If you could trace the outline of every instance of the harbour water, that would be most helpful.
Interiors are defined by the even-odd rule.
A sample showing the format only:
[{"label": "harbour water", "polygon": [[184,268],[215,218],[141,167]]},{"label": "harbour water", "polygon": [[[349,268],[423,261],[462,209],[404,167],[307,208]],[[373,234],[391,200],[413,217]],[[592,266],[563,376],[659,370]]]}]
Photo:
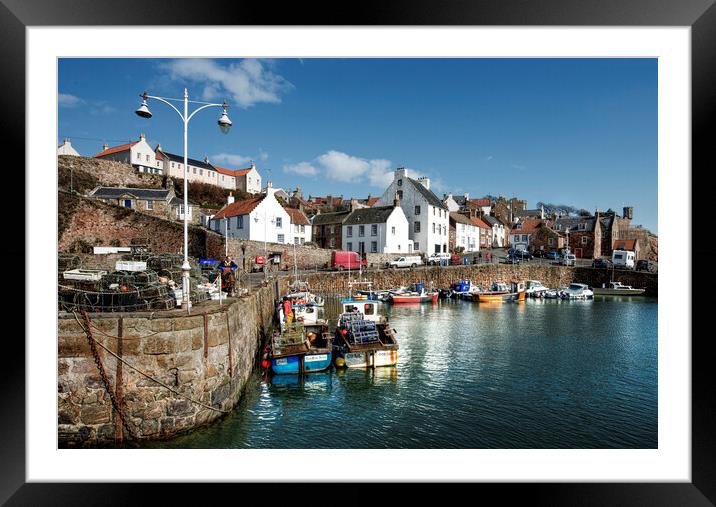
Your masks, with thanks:
[{"label": "harbour water", "polygon": [[[242,400],[230,415],[210,426],[171,440],[146,444],[152,447],[202,448],[657,448],[657,299],[634,296],[598,296],[592,301],[529,300],[523,303],[483,304],[450,300],[432,304],[384,306],[400,342],[398,366],[368,370],[343,370],[299,376],[269,376],[257,370],[248,384]],[[327,302],[323,315],[334,324],[338,308],[336,299]]]}]

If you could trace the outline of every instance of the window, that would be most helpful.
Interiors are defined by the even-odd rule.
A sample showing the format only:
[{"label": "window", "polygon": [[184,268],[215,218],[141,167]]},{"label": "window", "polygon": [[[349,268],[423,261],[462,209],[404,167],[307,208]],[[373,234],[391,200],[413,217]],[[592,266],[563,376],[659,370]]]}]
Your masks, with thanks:
[{"label": "window", "polygon": [[359,228],[359,237],[363,237],[365,234],[365,229],[364,225],[360,225]]},{"label": "window", "polygon": [[294,244],[298,245],[299,243],[299,238],[300,237],[296,236],[294,238]]},{"label": "window", "polygon": [[372,226],[371,224],[371,236],[377,236],[377,230],[378,228],[377,224],[373,224]]},{"label": "window", "polygon": [[294,224],[294,232],[297,233],[299,232],[299,226],[296,224]]},{"label": "window", "polygon": [[398,193],[398,197],[401,201],[403,198],[403,192],[402,190],[398,190],[397,195]]},{"label": "window", "polygon": [[282,217],[276,217],[275,222],[276,220],[276,228],[282,228]]},{"label": "window", "polygon": [[146,158],[146,162],[149,162],[150,161],[150,157],[147,153]]},{"label": "window", "polygon": [[417,222],[414,222],[414,232],[416,233],[420,232],[420,227],[421,223],[419,221],[415,221]]},{"label": "window", "polygon": [[434,222],[432,225],[432,232],[435,233],[436,231],[436,225]]},{"label": "window", "polygon": [[[348,226],[347,229],[347,235],[348,237],[352,237],[353,233],[353,228],[352,226]],[[350,248],[349,249],[350,251]]]},{"label": "window", "polygon": [[362,255],[366,254],[365,253],[365,243],[361,241],[360,243],[359,241],[359,253]]},{"label": "window", "polygon": [[414,251],[419,251],[419,242],[414,242]]},{"label": "window", "polygon": [[226,223],[226,231],[231,230],[230,222],[230,218],[228,217],[225,219]]},{"label": "window", "polygon": [[396,230],[395,226],[392,226],[391,229],[391,234],[394,235],[396,234]]},{"label": "window", "polygon": [[330,227],[330,233],[333,234],[335,233],[335,227],[336,226],[332,225]]},{"label": "window", "polygon": [[329,246],[331,249],[335,247],[335,239],[333,238],[331,238],[329,242]]},{"label": "window", "polygon": [[435,217],[436,213],[436,209],[437,208],[433,207],[433,214]]},{"label": "window", "polygon": [[352,251],[352,242],[348,242],[347,245],[347,249],[348,251]]},{"label": "window", "polygon": [[419,205],[416,205],[415,208],[415,215],[419,215],[421,210]]},{"label": "window", "polygon": [[191,168],[193,169],[193,174],[196,174],[196,167]]},{"label": "window", "polygon": [[300,231],[301,233],[305,233],[305,225],[300,225]]},{"label": "window", "polygon": [[203,176],[203,169],[199,169],[199,175],[202,176]]},{"label": "window", "polygon": [[402,179],[399,179],[397,183],[397,184],[399,187],[402,186]]},{"label": "window", "polygon": [[588,243],[588,237],[586,236],[582,236],[581,241],[581,242],[583,245]]},{"label": "window", "polygon": [[279,243],[283,243],[285,242],[285,238],[284,234],[278,234],[277,237],[277,242]]},{"label": "window", "polygon": [[371,244],[371,252],[373,253],[377,253],[377,243],[376,241],[372,241]]},{"label": "window", "polygon": [[174,168],[174,162],[171,162],[171,168]]},{"label": "window", "polygon": [[554,244],[554,238],[548,238],[548,246],[553,246]]},{"label": "window", "polygon": [[153,201],[147,200],[146,203],[146,210],[153,210]]},{"label": "window", "polygon": [[527,242],[529,237],[529,235],[525,234],[522,235],[522,240],[525,242]]},{"label": "window", "polygon": [[237,216],[237,228],[239,229],[243,229],[243,216]]},{"label": "window", "polygon": [[141,159],[141,154],[139,153],[138,152],[136,158],[139,162]]},{"label": "window", "polygon": [[585,230],[586,228],[586,224],[584,223],[579,223],[578,226],[578,230]]}]

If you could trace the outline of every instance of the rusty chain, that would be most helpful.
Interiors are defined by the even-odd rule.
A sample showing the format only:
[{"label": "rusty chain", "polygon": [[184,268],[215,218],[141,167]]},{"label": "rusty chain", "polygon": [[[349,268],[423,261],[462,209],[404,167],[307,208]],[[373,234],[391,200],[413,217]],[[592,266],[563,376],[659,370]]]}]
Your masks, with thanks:
[{"label": "rusty chain", "polygon": [[116,413],[119,415],[122,425],[127,431],[131,438],[136,441],[140,439],[136,432],[129,423],[129,419],[123,407],[122,408],[116,399],[99,354],[92,334],[90,321],[86,311],[82,309],[82,315],[84,323],[85,332],[87,336],[89,345],[101,377],[102,381],[109,396]]}]

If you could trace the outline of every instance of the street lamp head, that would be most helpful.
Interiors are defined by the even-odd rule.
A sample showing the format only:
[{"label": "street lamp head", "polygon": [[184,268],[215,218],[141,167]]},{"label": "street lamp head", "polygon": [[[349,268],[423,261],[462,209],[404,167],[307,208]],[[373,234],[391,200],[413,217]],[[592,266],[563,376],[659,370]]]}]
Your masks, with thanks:
[{"label": "street lamp head", "polygon": [[223,112],[218,121],[218,124],[222,133],[227,135],[232,125],[232,123],[227,114],[227,110],[228,104],[224,100],[223,107]]},{"label": "street lamp head", "polygon": [[142,103],[138,109],[134,112],[140,117],[149,119],[153,116],[149,109],[147,103],[147,93],[146,91],[141,95],[140,95],[143,99]]}]

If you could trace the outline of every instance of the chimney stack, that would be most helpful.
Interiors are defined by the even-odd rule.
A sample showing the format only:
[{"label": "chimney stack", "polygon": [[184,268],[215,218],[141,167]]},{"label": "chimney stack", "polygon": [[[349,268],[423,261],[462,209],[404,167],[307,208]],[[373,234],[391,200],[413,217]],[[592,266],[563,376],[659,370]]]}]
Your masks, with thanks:
[{"label": "chimney stack", "polygon": [[428,190],[430,190],[430,179],[426,177],[421,177],[416,180],[420,183]]},{"label": "chimney stack", "polygon": [[353,198],[351,198],[350,201],[350,210],[353,211],[357,209],[358,209],[358,203],[357,199]]},{"label": "chimney stack", "polygon": [[106,143],[105,142],[102,146],[102,151],[105,151],[109,149],[109,145]]},{"label": "chimney stack", "polygon": [[204,163],[209,164],[209,159],[207,155],[205,155],[204,159]]},{"label": "chimney stack", "polygon": [[235,199],[232,192],[231,191],[229,195],[227,198],[227,205],[230,205],[234,203],[235,201]]},{"label": "chimney stack", "polygon": [[140,141],[146,140],[146,137],[144,133],[140,133],[139,138]]}]

